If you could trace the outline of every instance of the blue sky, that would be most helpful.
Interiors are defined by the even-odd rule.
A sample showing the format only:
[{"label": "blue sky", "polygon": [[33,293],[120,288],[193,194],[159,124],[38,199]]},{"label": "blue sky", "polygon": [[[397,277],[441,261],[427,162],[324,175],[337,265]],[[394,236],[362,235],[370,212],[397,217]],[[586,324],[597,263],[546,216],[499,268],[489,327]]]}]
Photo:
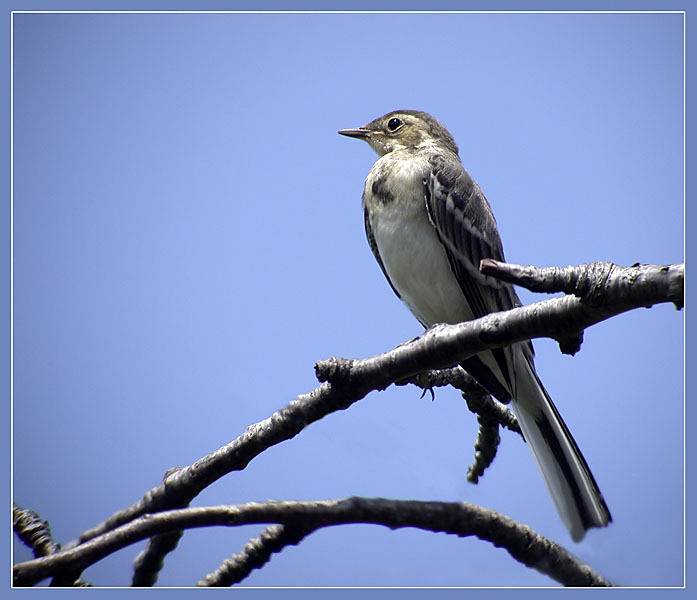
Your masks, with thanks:
[{"label": "blue sky", "polygon": [[[336,135],[339,128],[359,126],[394,108],[423,109],[440,119],[457,139],[462,160],[493,206],[508,261],[545,266],[599,261],[666,264],[683,261],[683,16],[678,14],[149,14],[16,14],[14,20],[14,500],[50,521],[57,540],[64,542],[136,500],[173,465],[186,465],[224,444],[316,384],[313,363],[330,356],[363,357],[379,353],[421,333],[419,324],[392,294],[365,241],[359,195],[375,156],[367,145]],[[197,497],[198,505],[277,499],[324,499],[356,495],[473,502],[499,510],[562,543],[608,578],[627,586],[676,586],[683,582],[683,313],[663,305],[622,315],[588,330],[578,356],[563,356],[549,339],[536,341],[538,371],[588,460],[615,520],[574,545],[556,514],[529,451],[516,436],[506,433],[495,463],[476,487],[464,481],[476,434],[476,420],[455,391],[438,390],[434,403],[414,388],[389,388],[311,426],[295,439],[275,447]],[[245,585],[552,585],[484,542],[407,530],[394,532],[367,525],[324,530],[277,556]],[[188,532],[160,575],[160,585],[192,585],[260,531],[251,527]],[[136,549],[130,548],[88,570],[84,577],[98,585],[128,585]],[[15,543],[15,560],[27,559],[27,551]],[[522,291],[526,304],[543,298]]]}]

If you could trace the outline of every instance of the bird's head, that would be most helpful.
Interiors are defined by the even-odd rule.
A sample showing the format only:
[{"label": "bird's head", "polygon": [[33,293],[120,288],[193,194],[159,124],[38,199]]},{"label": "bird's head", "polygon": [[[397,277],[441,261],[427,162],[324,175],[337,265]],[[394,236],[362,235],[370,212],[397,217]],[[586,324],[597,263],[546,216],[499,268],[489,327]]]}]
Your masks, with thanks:
[{"label": "bird's head", "polygon": [[382,156],[394,150],[419,148],[428,145],[438,145],[458,155],[458,148],[452,136],[438,120],[425,112],[412,110],[397,110],[380,117],[359,128],[338,130],[338,134],[365,140],[378,155]]}]

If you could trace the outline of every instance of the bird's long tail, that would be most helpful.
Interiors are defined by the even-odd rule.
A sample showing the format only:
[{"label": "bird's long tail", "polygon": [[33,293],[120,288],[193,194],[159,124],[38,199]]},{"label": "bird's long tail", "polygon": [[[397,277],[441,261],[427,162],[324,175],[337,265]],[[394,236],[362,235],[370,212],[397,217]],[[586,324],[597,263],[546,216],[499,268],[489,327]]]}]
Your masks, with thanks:
[{"label": "bird's long tail", "polygon": [[602,495],[584,458],[562,418],[542,384],[530,360],[521,349],[517,348],[515,352],[515,391],[512,406],[516,414],[525,438],[531,449],[560,515],[570,532],[572,539],[579,542],[589,528],[606,526],[612,519]]}]

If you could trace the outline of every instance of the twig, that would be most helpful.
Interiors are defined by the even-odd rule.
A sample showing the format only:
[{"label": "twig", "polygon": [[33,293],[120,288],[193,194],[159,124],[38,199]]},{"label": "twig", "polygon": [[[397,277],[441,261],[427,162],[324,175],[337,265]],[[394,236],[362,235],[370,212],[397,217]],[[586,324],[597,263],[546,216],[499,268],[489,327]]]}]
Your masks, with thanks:
[{"label": "twig", "polygon": [[15,532],[18,536],[32,551],[36,558],[54,553],[60,550],[60,545],[53,538],[48,521],[42,520],[36,512],[25,509],[13,502],[13,527]]},{"label": "twig", "polygon": [[205,576],[197,585],[201,587],[217,587],[230,586],[243,580],[255,569],[259,569],[271,559],[272,554],[280,552],[289,545],[296,545],[308,535],[314,531],[314,527],[300,527],[288,525],[273,525],[266,528],[259,537],[253,538],[246,544],[243,550],[228,559],[214,572]]}]

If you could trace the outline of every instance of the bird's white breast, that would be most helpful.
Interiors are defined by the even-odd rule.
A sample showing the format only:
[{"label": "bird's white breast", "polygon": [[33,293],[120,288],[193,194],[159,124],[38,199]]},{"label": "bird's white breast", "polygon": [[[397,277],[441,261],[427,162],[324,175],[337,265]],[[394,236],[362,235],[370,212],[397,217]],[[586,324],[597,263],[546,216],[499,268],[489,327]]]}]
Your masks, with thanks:
[{"label": "bird's white breast", "polygon": [[[370,224],[378,251],[390,281],[410,310],[424,325],[429,326],[435,323],[455,323],[469,320],[473,317],[455,277],[452,272],[444,249],[427,215],[423,187],[423,178],[429,164],[415,159],[408,161],[394,160],[394,152],[381,158],[374,166],[366,181],[364,200],[369,213]],[[386,185],[392,195],[387,201],[377,197],[372,192],[373,182],[378,177],[387,178]]]}]

